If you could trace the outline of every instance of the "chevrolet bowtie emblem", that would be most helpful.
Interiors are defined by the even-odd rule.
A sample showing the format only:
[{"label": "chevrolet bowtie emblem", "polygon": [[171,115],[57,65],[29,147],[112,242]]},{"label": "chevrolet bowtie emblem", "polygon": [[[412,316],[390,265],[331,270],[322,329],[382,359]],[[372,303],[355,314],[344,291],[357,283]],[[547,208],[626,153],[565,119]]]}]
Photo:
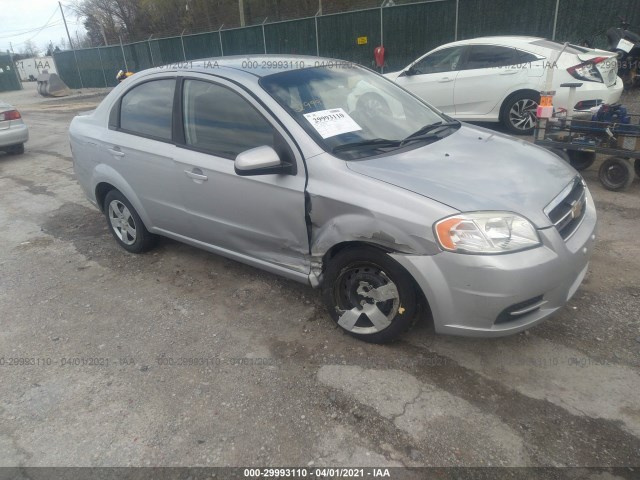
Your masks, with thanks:
[{"label": "chevrolet bowtie emblem", "polygon": [[572,218],[579,218],[581,215],[583,211],[584,206],[583,202],[579,201],[572,206],[571,211]]}]

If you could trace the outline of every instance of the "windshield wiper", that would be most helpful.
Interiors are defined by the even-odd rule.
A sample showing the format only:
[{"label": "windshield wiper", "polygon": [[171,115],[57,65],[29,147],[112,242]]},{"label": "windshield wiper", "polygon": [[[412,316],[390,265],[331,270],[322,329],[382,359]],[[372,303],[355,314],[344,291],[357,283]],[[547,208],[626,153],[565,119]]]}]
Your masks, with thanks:
[{"label": "windshield wiper", "polygon": [[392,140],[386,139],[379,138],[373,139],[359,141],[336,146],[332,149],[332,153],[335,153],[347,150],[355,149],[363,147],[381,148],[388,147],[397,147],[401,145],[401,141],[397,140]]},{"label": "windshield wiper", "polygon": [[437,133],[441,130],[452,127],[456,127],[460,125],[460,123],[456,121],[450,122],[438,122],[431,124],[426,125],[410,135],[400,142],[400,147],[410,141],[414,141],[428,139],[437,137]]}]

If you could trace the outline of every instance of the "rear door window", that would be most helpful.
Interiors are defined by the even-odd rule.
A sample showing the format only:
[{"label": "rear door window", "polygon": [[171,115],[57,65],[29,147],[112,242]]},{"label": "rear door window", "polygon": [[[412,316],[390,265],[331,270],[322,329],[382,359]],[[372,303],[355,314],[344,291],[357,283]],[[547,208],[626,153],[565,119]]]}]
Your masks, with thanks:
[{"label": "rear door window", "polygon": [[172,120],[173,102],[175,87],[175,79],[162,79],[143,83],[128,91],[122,98],[120,106],[120,129],[129,133],[164,140],[172,140]]}]

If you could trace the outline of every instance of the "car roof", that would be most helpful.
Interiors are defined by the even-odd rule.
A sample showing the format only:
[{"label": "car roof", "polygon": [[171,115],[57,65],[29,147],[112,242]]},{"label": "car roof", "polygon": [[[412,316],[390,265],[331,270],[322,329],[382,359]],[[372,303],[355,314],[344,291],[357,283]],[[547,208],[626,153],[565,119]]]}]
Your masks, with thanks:
[{"label": "car roof", "polygon": [[153,68],[149,71],[161,72],[172,71],[186,71],[203,73],[232,74],[236,75],[241,72],[257,77],[262,77],[286,71],[290,71],[319,66],[345,65],[353,63],[343,60],[321,57],[300,55],[248,54],[250,55],[215,57],[186,61]]},{"label": "car roof", "polygon": [[541,37],[527,36],[488,36],[484,37],[480,37],[462,40],[446,44],[448,46],[482,44],[494,44],[512,46],[522,46],[529,45],[536,41],[545,40]]}]

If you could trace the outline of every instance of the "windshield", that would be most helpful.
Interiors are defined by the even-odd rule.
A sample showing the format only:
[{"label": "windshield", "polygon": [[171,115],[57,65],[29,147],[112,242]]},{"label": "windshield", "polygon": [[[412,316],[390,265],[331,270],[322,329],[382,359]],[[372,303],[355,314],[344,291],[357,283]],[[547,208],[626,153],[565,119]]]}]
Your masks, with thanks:
[{"label": "windshield", "polygon": [[386,153],[402,148],[413,148],[438,139],[451,133],[460,124],[430,108],[391,82],[372,72],[356,65],[335,63],[331,65],[302,69],[274,74],[260,79],[261,86],[285,108],[326,151],[345,159],[357,159]]}]

